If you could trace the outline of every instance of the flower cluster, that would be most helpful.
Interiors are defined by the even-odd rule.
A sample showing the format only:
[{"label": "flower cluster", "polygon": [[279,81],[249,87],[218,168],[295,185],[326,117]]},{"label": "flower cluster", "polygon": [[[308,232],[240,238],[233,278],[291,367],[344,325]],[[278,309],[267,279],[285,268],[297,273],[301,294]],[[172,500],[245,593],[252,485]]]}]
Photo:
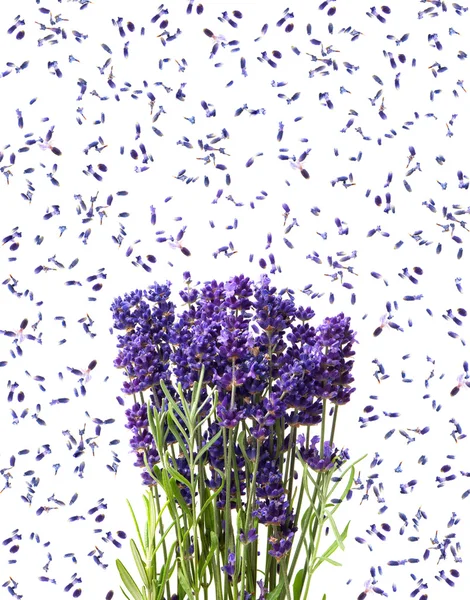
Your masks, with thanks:
[{"label": "flower cluster", "polygon": [[320,441],[320,436],[313,436],[309,448],[305,448],[305,435],[301,434],[297,437],[297,441],[300,446],[300,453],[303,459],[311,469],[317,472],[326,472],[335,468],[339,468],[345,461],[349,459],[349,454],[347,449],[343,449],[339,452],[329,441],[325,441],[323,445],[323,454],[317,446]]},{"label": "flower cluster", "polygon": [[[292,485],[287,480],[295,476],[292,466],[297,445],[302,461],[319,474],[340,466],[348,457],[347,451],[338,452],[328,440],[319,451],[320,436],[313,436],[309,447],[305,447],[305,435],[297,433],[300,427],[318,426],[326,416],[325,408],[328,401],[337,407],[346,404],[354,391],[352,374],[354,334],[350,328],[350,319],[342,314],[324,320],[316,329],[309,323],[316,313],[310,308],[296,307],[290,290],[277,291],[264,274],[257,284],[242,275],[233,277],[226,282],[210,281],[192,288],[190,273],[184,273],[186,288],[179,293],[185,308],[175,316],[175,305],[169,300],[171,284],[151,286],[147,291],[136,291],[116,300],[111,307],[115,328],[124,332],[118,339],[119,353],[114,366],[123,369],[128,378],[122,392],[134,395],[134,406],[126,411],[128,427],[132,432],[131,446],[137,454],[136,466],[144,467],[144,451],[151,468],[160,460],[149,427],[142,391],[150,390],[151,405],[160,413],[167,410],[168,402],[160,384],[161,379],[181,409],[182,405],[177,389],[189,399],[203,371],[203,379],[198,398],[200,419],[206,419],[200,434],[197,452],[208,446],[197,473],[211,493],[217,489],[216,507],[222,511],[250,506],[248,535],[240,533],[240,538],[247,546],[257,539],[257,523],[269,527],[269,554],[279,561],[290,552],[297,528],[291,500]],[[188,444],[179,437],[180,454],[170,459],[171,467],[189,481]],[[236,564],[233,548],[225,548],[226,563],[222,568],[230,580],[235,576]],[[177,483],[188,506],[192,501],[191,494],[183,484]],[[147,486],[156,483],[145,469],[142,479]],[[169,430],[164,440],[167,446],[177,441]],[[261,597],[265,594],[264,583],[260,581]],[[179,430],[188,434],[182,421]],[[137,402],[134,394],[141,394],[141,403]]]}]

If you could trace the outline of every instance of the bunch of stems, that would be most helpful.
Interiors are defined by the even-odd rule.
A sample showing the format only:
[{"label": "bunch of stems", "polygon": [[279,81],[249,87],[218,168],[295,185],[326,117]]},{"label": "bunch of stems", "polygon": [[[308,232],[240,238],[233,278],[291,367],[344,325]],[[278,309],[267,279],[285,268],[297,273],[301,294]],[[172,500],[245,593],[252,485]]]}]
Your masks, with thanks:
[{"label": "bunch of stems", "polygon": [[[290,550],[279,559],[268,552],[268,541],[276,537],[278,526],[261,527],[253,513],[256,503],[256,490],[261,441],[252,439],[246,420],[239,421],[235,427],[223,427],[209,440],[204,441],[204,434],[212,423],[217,421],[218,391],[206,385],[204,402],[200,402],[205,370],[202,364],[199,381],[194,383],[190,396],[178,385],[173,396],[162,379],[160,385],[168,402],[166,411],[147,402],[148,421],[160,461],[151,468],[145,451],[144,462],[154,482],[145,496],[146,514],[145,530],[142,537],[134,512],[129,504],[137,531],[141,551],[131,539],[131,549],[141,580],[140,588],[119,559],[117,566],[126,590],[121,587],[124,597],[136,600],[240,600],[308,600],[313,574],[323,562],[341,566],[330,557],[339,548],[344,551],[349,522],[340,532],[334,518],[337,509],[350,496],[355,474],[355,466],[363,457],[350,464],[312,474],[311,469],[302,458],[297,443],[298,430],[305,429],[308,444],[311,426],[286,428],[283,418],[277,420],[270,430],[270,449],[279,463],[287,498],[294,515],[294,530],[298,530]],[[333,445],[339,407],[336,403],[328,412],[325,399],[321,423],[320,456],[322,459],[326,441]],[[207,452],[221,435],[223,440],[224,456],[224,471],[209,465]],[[234,448],[238,444],[244,459],[246,491],[242,494]],[[217,490],[206,486],[209,470],[215,470],[220,477],[220,485]],[[190,474],[187,478],[176,469],[177,459],[182,457],[186,459]],[[334,537],[326,546],[321,541],[326,525]],[[247,455],[247,445],[256,443],[255,459]],[[225,503],[221,508],[218,502],[221,491],[225,489]],[[182,488],[189,490],[190,502],[186,501],[181,492]],[[246,534],[255,529],[256,535],[249,541]],[[204,409],[211,398],[213,406],[209,412]],[[286,433],[289,440],[286,451],[284,441]],[[237,491],[233,500],[233,485]],[[236,394],[232,385],[232,397]]]}]

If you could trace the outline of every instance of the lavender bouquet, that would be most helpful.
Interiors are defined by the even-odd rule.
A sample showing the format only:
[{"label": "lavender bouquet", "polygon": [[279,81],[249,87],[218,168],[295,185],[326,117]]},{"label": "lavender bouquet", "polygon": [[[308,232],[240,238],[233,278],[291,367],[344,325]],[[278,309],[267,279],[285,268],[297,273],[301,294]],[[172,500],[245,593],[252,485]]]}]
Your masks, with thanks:
[{"label": "lavender bouquet", "polygon": [[[175,304],[170,301],[170,283],[151,285],[147,291],[137,290],[115,300],[111,306],[115,328],[123,332],[118,338],[119,353],[114,364],[127,375],[122,391],[134,397],[134,405],[125,411],[132,434],[131,445],[148,491],[145,497],[146,521],[143,535],[130,505],[141,549],[132,539],[131,548],[142,583],[138,585],[119,559],[116,564],[126,590],[123,596],[137,600],[223,599],[228,600],[307,600],[313,574],[323,562],[340,565],[330,557],[338,547],[343,549],[349,523],[340,531],[333,516],[341,503],[350,498],[357,461],[352,464],[347,450],[335,447],[334,438],[339,408],[351,400],[354,333],[350,328],[350,319],[341,313],[315,328],[309,323],[315,312],[310,308],[296,307],[292,290],[277,291],[266,275],[257,284],[242,275],[230,278],[226,283],[213,282],[192,286],[190,273],[185,272],[185,288],[179,294],[185,305],[181,315],[175,315]],[[324,533],[332,532],[325,544],[321,537]]]}]

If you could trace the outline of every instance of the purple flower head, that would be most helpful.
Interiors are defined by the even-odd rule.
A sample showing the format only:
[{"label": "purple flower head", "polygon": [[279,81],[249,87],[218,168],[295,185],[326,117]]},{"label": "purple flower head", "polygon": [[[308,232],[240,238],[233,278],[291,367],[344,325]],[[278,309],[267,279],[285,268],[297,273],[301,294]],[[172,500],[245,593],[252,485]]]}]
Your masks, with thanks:
[{"label": "purple flower head", "polygon": [[111,307],[113,314],[114,324],[117,329],[125,330],[125,334],[118,337],[118,348],[121,349],[114,363],[117,368],[123,368],[130,379],[123,384],[123,391],[128,394],[134,394],[154,386],[158,388],[157,396],[163,397],[159,384],[160,378],[169,381],[169,367],[170,349],[168,337],[168,333],[174,322],[174,304],[168,300],[170,293],[169,281],[166,285],[153,284],[148,290],[143,292],[138,290],[114,301]]},{"label": "purple flower head", "polygon": [[266,600],[266,594],[270,591],[264,586],[264,582],[262,578],[261,580],[257,581],[257,583],[260,588],[260,595],[258,599],[259,600]]},{"label": "purple flower head", "polygon": [[220,569],[226,573],[227,573],[229,581],[232,581],[233,576],[235,572],[236,558],[235,554],[234,553],[229,551],[228,558],[228,563],[220,568]]},{"label": "purple flower head", "polygon": [[320,442],[320,436],[314,436],[311,440],[310,446],[307,450],[304,445],[305,443],[305,434],[298,435],[298,444],[301,446],[300,453],[304,461],[316,472],[325,472],[333,469],[335,465],[333,460],[334,456],[334,445],[330,446],[329,440],[324,442],[324,446],[323,457],[320,456],[320,452],[316,445]]},{"label": "purple flower head", "polygon": [[256,518],[258,518],[259,522],[265,525],[270,525],[279,526],[283,524],[287,517],[289,506],[289,502],[285,498],[284,493],[279,499],[269,500],[268,499],[263,502],[257,501],[258,507],[252,514]]},{"label": "purple flower head", "polygon": [[240,541],[245,544],[253,542],[258,538],[257,530],[253,528],[249,530],[247,534],[246,534],[242,531],[241,530],[240,537]]},{"label": "purple flower head", "polygon": [[120,296],[111,304],[111,310],[113,314],[114,328],[121,330],[125,330],[134,326],[134,320],[131,314],[132,307],[139,305],[143,294],[142,290],[137,290],[124,295],[124,300]]},{"label": "purple flower head", "polygon": [[295,314],[296,318],[300,320],[304,325],[304,322],[309,320],[315,316],[315,314],[314,310],[310,307],[304,308],[303,306],[299,306],[301,307],[298,307]]},{"label": "purple flower head", "polygon": [[256,321],[259,327],[270,335],[275,332],[283,332],[294,318],[295,314],[295,303],[290,299],[283,299],[281,294],[277,293],[277,288],[273,287],[269,288],[270,280],[267,276],[264,276],[256,290],[254,307],[256,312]]},{"label": "purple flower head", "polygon": [[292,547],[295,532],[291,531],[284,537],[274,537],[274,536],[270,538],[271,548],[268,552],[271,555],[279,562],[281,559],[289,553]]},{"label": "purple flower head", "polygon": [[217,405],[217,415],[220,420],[220,426],[228,428],[233,428],[245,417],[246,409],[238,409],[236,406],[232,407],[230,405],[231,400],[230,395],[227,394],[223,400]]},{"label": "purple flower head", "polygon": [[[179,293],[185,304],[181,313],[175,317],[175,306],[170,300],[170,282],[163,285],[155,283],[144,291],[137,290],[116,299],[111,306],[115,327],[123,334],[118,336],[119,353],[114,366],[123,369],[127,377],[122,389],[130,395],[150,389],[151,404],[159,411],[167,411],[167,402],[159,383],[164,381],[173,397],[178,398],[172,382],[178,381],[189,398],[204,364],[204,377],[198,414],[202,418],[210,413],[215,396],[208,397],[208,389],[219,392],[215,422],[204,428],[202,445],[208,444],[221,428],[233,429],[243,420],[250,434],[245,441],[245,453],[254,461],[258,447],[261,451],[256,482],[256,498],[253,515],[259,522],[276,527],[271,553],[277,559],[288,554],[291,545],[290,508],[278,466],[292,440],[300,445],[300,456],[315,471],[329,471],[349,458],[346,449],[340,453],[326,441],[320,454],[318,435],[305,448],[305,436],[291,437],[291,428],[321,423],[323,403],[327,400],[339,405],[347,403],[351,395],[354,334],[350,329],[350,319],[342,313],[326,320],[316,329],[308,323],[315,313],[311,308],[295,307],[293,290],[276,291],[265,274],[256,285],[245,275],[234,276],[225,282],[210,281],[192,288],[191,274],[183,273],[186,289]],[[143,467],[144,452],[151,467],[160,461],[148,424],[145,404],[142,396],[142,404],[135,404],[126,413],[129,429],[132,433],[131,446],[137,457],[136,466]],[[232,471],[230,492],[222,488],[215,505],[222,509],[228,501],[235,508],[238,493],[245,493],[247,480],[244,458],[239,445],[234,443],[234,457],[239,487],[235,483],[235,471]],[[204,456],[208,467],[206,485],[213,491],[223,483],[218,472],[225,469],[224,439],[221,435]],[[175,458],[171,465],[188,478],[188,466],[184,458]],[[269,438],[281,422],[284,430],[275,442],[274,452]],[[165,445],[176,443],[174,435],[166,431]],[[150,486],[155,483],[144,468],[143,478]],[[190,504],[187,488],[180,486],[183,497]],[[252,541],[249,531],[244,543]]]},{"label": "purple flower head", "polygon": [[156,449],[154,440],[148,429],[147,410],[146,404],[141,404],[137,403],[125,411],[128,421],[125,427],[131,430],[133,435],[130,441],[130,444],[137,457],[134,466],[143,469],[142,474],[143,483],[147,485],[154,485],[155,483],[145,467],[144,456],[144,452],[147,456],[147,460],[150,468],[159,462],[160,458]]},{"label": "purple flower head", "polygon": [[286,416],[286,424],[292,427],[309,426],[316,425],[320,423],[322,419],[322,410],[323,402],[319,400],[312,401],[311,399],[305,403],[301,411],[293,412]]},{"label": "purple flower head", "polygon": [[317,341],[323,346],[333,347],[347,345],[348,347],[348,355],[349,357],[350,345],[355,342],[354,335],[350,328],[350,317],[345,317],[343,312],[334,317],[330,318],[329,317],[325,318],[322,324],[317,329]]},{"label": "purple flower head", "polygon": [[232,310],[249,310],[253,303],[248,299],[253,295],[252,284],[251,280],[247,277],[241,275],[232,277],[225,285],[226,297],[225,305]]}]

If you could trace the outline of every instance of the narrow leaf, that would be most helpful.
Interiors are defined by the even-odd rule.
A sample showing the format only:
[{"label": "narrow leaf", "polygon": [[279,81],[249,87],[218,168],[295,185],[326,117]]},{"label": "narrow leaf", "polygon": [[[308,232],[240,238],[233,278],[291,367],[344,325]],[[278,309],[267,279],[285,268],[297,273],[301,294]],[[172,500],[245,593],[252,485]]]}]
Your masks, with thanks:
[{"label": "narrow leaf", "polygon": [[178,578],[181,585],[184,590],[190,599],[191,600],[195,599],[190,586],[190,585],[182,569],[178,569]]},{"label": "narrow leaf", "polygon": [[219,543],[219,539],[215,532],[211,530],[210,534],[211,540],[211,545],[209,551],[203,564],[199,569],[199,579],[201,579],[215,552],[218,547]]},{"label": "narrow leaf", "polygon": [[181,494],[178,486],[176,480],[172,478],[169,482],[172,492],[179,504],[182,509],[191,520],[191,526],[192,524],[192,513],[189,507]]},{"label": "narrow leaf", "polygon": [[170,579],[176,566],[177,562],[176,559],[171,567],[171,571],[169,573],[170,567],[171,559],[177,544],[177,541],[175,540],[170,549],[163,569],[159,576],[158,587],[158,593],[155,600],[161,600],[163,596],[165,590],[165,586],[166,582]]},{"label": "narrow leaf", "polygon": [[149,423],[149,426],[153,437],[156,443],[157,443],[158,439],[158,436],[156,426],[156,421],[154,415],[154,410],[155,410],[153,406],[151,406],[150,401],[148,401],[147,406],[147,415]]},{"label": "narrow leaf", "polygon": [[218,439],[222,434],[222,430],[220,429],[215,436],[213,436],[209,442],[200,449],[196,456],[195,463],[198,463],[199,460]]},{"label": "narrow leaf", "polygon": [[[318,560],[317,564],[313,567],[312,572],[314,572],[320,565],[324,561],[332,555],[338,547],[338,543],[336,539]],[[349,527],[350,522],[349,521],[343,532],[340,536],[343,542],[347,536],[347,532]]]},{"label": "narrow leaf", "polygon": [[117,558],[116,563],[117,567],[122,580],[125,585],[127,589],[131,594],[134,600],[144,600],[140,591],[135,582],[121,561]]},{"label": "narrow leaf", "polygon": [[325,512],[329,520],[335,537],[339,547],[344,551],[345,548],[335,522],[330,511],[329,511],[325,509]]},{"label": "narrow leaf", "polygon": [[167,416],[168,427],[178,441],[179,447],[189,464],[189,456],[187,448],[190,444],[190,439],[179,422],[174,417],[173,413],[170,411]]},{"label": "narrow leaf", "polygon": [[190,489],[191,489],[191,482],[178,471],[169,465],[167,469],[168,471],[176,480],[185,485]]},{"label": "narrow leaf", "polygon": [[200,397],[205,368],[204,364],[202,364],[198,383],[193,385],[192,396],[191,409],[190,416],[192,422],[194,422],[197,412],[200,407],[198,406]]},{"label": "narrow leaf", "polygon": [[120,589],[123,594],[127,600],[131,600],[122,587],[121,585],[120,588]]},{"label": "narrow leaf", "polygon": [[278,585],[274,590],[267,595],[267,600],[277,600],[279,597],[281,593],[285,588],[285,587],[283,582],[282,582],[278,584]]},{"label": "narrow leaf", "polygon": [[184,424],[187,426],[189,425],[186,420],[184,413],[183,413],[178,405],[169,392],[163,380],[160,380],[160,384],[169,404],[169,409],[172,408],[181,418]]},{"label": "narrow leaf", "polygon": [[325,561],[333,565],[334,566],[342,566],[342,564],[330,558],[325,558]]},{"label": "narrow leaf", "polygon": [[300,600],[303,585],[304,575],[304,570],[302,567],[297,573],[294,580],[293,589],[293,600]]},{"label": "narrow leaf", "polygon": [[136,564],[136,565],[145,587],[148,589],[150,585],[148,577],[143,560],[135,543],[131,538],[130,543],[131,550]]},{"label": "narrow leaf", "polygon": [[128,499],[126,499],[126,501],[128,505],[131,512],[135,527],[136,527],[137,532],[142,549],[145,550],[145,549],[140,531],[135,515],[135,514],[130,503]]}]

